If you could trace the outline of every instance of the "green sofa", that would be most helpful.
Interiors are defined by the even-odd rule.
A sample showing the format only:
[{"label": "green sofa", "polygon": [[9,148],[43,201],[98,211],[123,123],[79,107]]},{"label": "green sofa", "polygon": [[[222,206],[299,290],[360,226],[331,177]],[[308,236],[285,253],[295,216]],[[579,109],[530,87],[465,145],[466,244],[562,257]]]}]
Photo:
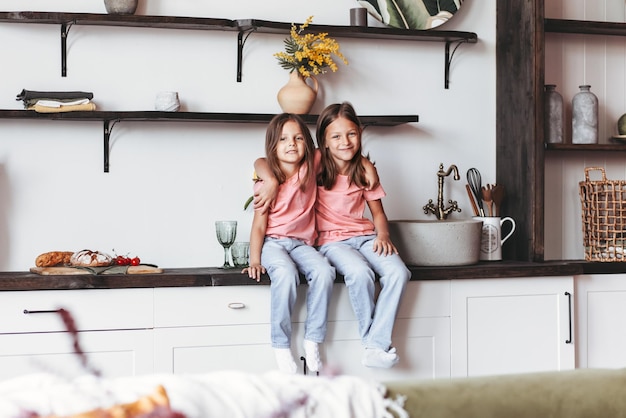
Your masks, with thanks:
[{"label": "green sofa", "polygon": [[612,370],[606,369],[579,369],[568,371],[489,376],[413,382],[385,382],[388,397],[406,396],[404,407],[411,418],[496,418],[545,418],[568,417],[600,418],[626,417],[626,369]]}]

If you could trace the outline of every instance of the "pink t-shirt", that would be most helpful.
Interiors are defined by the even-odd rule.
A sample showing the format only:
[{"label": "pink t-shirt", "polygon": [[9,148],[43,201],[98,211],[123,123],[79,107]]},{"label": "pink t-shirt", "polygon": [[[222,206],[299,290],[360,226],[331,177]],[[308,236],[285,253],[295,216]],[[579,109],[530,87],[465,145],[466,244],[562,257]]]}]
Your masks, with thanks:
[{"label": "pink t-shirt", "polygon": [[316,219],[318,234],[316,245],[321,245],[331,242],[341,241],[356,236],[375,234],[375,227],[372,221],[363,216],[366,202],[383,198],[386,194],[381,185],[370,191],[349,183],[348,176],[338,175],[335,184],[330,191],[321,186],[317,187]]},{"label": "pink t-shirt", "polygon": [[[300,180],[306,172],[306,165],[302,165],[298,173],[294,175],[279,186],[277,196],[273,205],[269,210],[266,231],[266,236],[278,238],[287,237],[302,240],[308,245],[313,245],[317,235],[315,227],[315,212],[314,208],[316,197],[316,181],[314,175],[310,176],[308,183],[304,191],[300,189]],[[261,186],[262,181],[258,181],[254,187],[255,192]],[[319,159],[320,158],[316,158],[316,163]]]}]

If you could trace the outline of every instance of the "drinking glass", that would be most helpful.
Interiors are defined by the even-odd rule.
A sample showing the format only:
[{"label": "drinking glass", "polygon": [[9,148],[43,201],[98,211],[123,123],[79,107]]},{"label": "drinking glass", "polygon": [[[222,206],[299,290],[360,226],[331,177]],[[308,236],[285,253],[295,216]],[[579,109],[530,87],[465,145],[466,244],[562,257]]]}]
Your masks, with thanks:
[{"label": "drinking glass", "polygon": [[234,242],[236,238],[237,226],[237,221],[216,221],[215,224],[217,240],[223,246],[224,250],[224,263],[223,268],[228,269],[233,267],[230,263],[229,251],[230,247]]},{"label": "drinking glass", "polygon": [[234,266],[239,268],[248,267],[249,263],[249,242],[235,242],[231,248],[231,253]]}]

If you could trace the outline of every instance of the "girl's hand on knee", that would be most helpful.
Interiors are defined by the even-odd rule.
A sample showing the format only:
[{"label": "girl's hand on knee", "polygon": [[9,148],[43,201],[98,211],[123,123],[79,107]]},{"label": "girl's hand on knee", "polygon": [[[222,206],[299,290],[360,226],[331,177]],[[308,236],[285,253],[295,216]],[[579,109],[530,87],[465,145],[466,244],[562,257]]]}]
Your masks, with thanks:
[{"label": "girl's hand on knee", "polygon": [[243,269],[242,272],[243,274],[247,273],[250,278],[255,280],[260,283],[261,277],[262,275],[266,273],[266,269],[261,265],[259,264],[255,264],[257,265],[251,265],[248,267]]},{"label": "girl's hand on knee", "polygon": [[385,256],[398,253],[397,249],[389,239],[382,239],[378,236],[373,242],[373,251],[379,255]]}]

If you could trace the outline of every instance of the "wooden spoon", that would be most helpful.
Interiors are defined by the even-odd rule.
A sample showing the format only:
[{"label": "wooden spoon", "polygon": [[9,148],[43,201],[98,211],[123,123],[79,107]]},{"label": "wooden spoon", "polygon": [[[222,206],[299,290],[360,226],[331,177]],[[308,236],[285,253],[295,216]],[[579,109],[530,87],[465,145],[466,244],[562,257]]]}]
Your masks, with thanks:
[{"label": "wooden spoon", "polygon": [[492,205],[493,203],[491,185],[487,184],[487,185],[482,187],[481,190],[482,194],[482,198],[486,205],[487,205],[488,209],[489,216],[494,216],[493,213],[493,207]]},{"label": "wooden spoon", "polygon": [[505,189],[503,185],[495,184],[494,184],[492,188],[492,194],[491,192],[493,202],[495,206],[495,216],[500,216],[501,205],[503,201],[505,192]]}]

